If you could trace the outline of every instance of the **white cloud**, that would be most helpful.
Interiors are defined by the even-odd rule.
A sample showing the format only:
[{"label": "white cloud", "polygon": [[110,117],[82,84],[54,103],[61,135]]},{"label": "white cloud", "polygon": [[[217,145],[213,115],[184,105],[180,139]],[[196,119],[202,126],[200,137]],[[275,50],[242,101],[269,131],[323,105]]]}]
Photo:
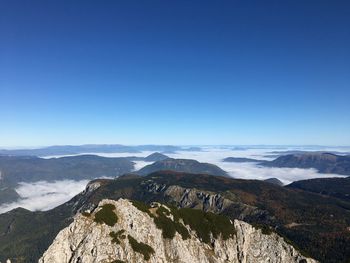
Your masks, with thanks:
[{"label": "white cloud", "polygon": [[32,211],[39,210],[45,211],[55,207],[69,200],[77,194],[84,190],[88,182],[88,180],[75,181],[71,180],[64,180],[52,182],[40,181],[32,183],[20,183],[16,190],[21,197],[20,201],[4,204],[0,206],[0,213],[3,213],[18,207],[22,207],[28,209]]},{"label": "white cloud", "polygon": [[146,166],[153,163],[154,162],[139,161],[133,161],[134,163],[134,171],[137,171]]},{"label": "white cloud", "polygon": [[[283,183],[287,184],[293,181],[307,179],[325,177],[340,177],[340,175],[332,174],[320,174],[314,169],[284,168],[275,168],[258,166],[256,163],[234,163],[222,162],[222,159],[228,157],[243,157],[257,159],[272,160],[272,157],[266,157],[271,151],[296,150],[306,150],[302,147],[293,147],[279,148],[268,147],[257,149],[251,148],[239,150],[234,150],[229,147],[215,147],[210,146],[203,147],[203,151],[181,151],[167,155],[173,158],[195,159],[201,162],[207,162],[217,165],[228,172],[232,177],[246,179],[255,179],[262,180],[274,177],[280,179]],[[43,181],[31,183],[20,183],[16,190],[22,198],[17,202],[6,204],[0,206],[0,214],[18,207],[23,207],[30,210],[48,210],[57,206],[69,200],[84,189],[88,181],[86,180],[79,181],[63,180],[64,181],[48,182]],[[135,156],[144,157],[154,152],[147,151],[133,154],[127,153],[92,153],[100,156],[111,157],[120,157]],[[135,161],[135,170],[138,170],[152,162]],[[321,149],[317,148],[317,150],[332,150],[347,151],[350,149]]]},{"label": "white cloud", "polygon": [[222,159],[229,157],[243,157],[255,159],[270,160],[275,158],[266,157],[269,152],[277,150],[281,151],[286,150],[301,150],[297,147],[291,147],[282,149],[280,148],[276,149],[272,148],[238,150],[231,150],[226,148],[210,147],[206,147],[202,152],[178,152],[174,154],[169,154],[170,157],[177,158],[195,159],[202,162],[206,162],[214,164],[226,171],[234,178],[264,180],[272,177],[277,178],[286,184],[299,180],[326,177],[345,177],[337,174],[323,174],[319,173],[314,169],[284,168],[275,168],[259,166],[257,163],[243,163],[223,162]]},{"label": "white cloud", "polygon": [[288,184],[294,181],[316,178],[327,177],[344,177],[344,176],[333,174],[324,174],[318,173],[316,169],[311,169],[289,168],[279,168],[258,166],[257,164],[253,163],[222,163],[218,166],[227,171],[231,176],[235,178],[248,179],[253,179],[264,180],[270,178],[277,178],[285,184]]}]

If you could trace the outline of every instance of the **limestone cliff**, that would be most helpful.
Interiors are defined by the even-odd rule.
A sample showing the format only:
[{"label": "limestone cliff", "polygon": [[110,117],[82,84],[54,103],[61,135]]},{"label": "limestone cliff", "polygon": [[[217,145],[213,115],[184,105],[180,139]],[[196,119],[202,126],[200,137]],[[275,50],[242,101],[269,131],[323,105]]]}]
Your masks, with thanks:
[{"label": "limestone cliff", "polygon": [[141,262],[159,263],[164,262],[192,262],[196,263],[215,262],[240,262],[244,263],[265,262],[278,262],[282,263],[294,262],[298,263],[317,262],[303,256],[290,245],[285,242],[283,238],[274,233],[263,234],[262,230],[256,228],[242,221],[237,220],[233,222],[226,218],[210,213],[205,213],[199,210],[187,209],[179,210],[159,204],[154,204],[149,207],[138,203],[123,199],[117,201],[104,199],[95,210],[77,214],[73,222],[59,233],[52,244],[38,262],[42,263],[69,262],[80,263],[100,262],[107,263],[115,263],[128,262],[132,263]]}]

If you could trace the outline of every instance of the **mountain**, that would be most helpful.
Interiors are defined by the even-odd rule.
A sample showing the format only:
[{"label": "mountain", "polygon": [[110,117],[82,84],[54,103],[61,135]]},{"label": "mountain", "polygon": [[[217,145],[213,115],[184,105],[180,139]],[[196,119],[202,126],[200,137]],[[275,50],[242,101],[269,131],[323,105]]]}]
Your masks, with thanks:
[{"label": "mountain", "polygon": [[20,197],[13,187],[8,187],[4,186],[2,187],[0,183],[0,205],[4,203],[12,202],[18,200],[16,199],[20,198]]},{"label": "mountain", "polygon": [[321,178],[305,180],[297,181],[290,184],[285,187],[299,189],[328,196],[339,198],[345,201],[350,201],[350,176],[345,178]]},{"label": "mountain", "polygon": [[154,172],[162,170],[170,170],[174,171],[191,173],[206,174],[210,174],[220,176],[228,176],[227,172],[226,172],[217,166],[212,164],[206,163],[201,163],[195,160],[187,159],[177,159],[169,158],[164,160],[155,162],[155,163],[145,166],[136,173],[142,175],[147,175]]},{"label": "mountain", "polygon": [[294,154],[290,154],[278,157],[278,158],[272,161],[266,162],[261,163],[261,165],[272,167],[277,167],[300,168],[312,168],[316,169],[321,173],[331,173],[345,175],[350,175],[350,156],[343,156],[330,153],[310,153]]},{"label": "mountain", "polygon": [[30,182],[43,180],[50,181],[66,179],[80,180],[83,179],[93,179],[99,177],[115,177],[129,172],[133,170],[133,163],[123,158],[109,158],[92,155],[82,155],[78,156],[45,159],[37,157],[25,156],[0,156],[0,163],[1,183],[7,186],[13,186],[20,182]]},{"label": "mountain", "polygon": [[237,163],[252,162],[257,162],[261,163],[265,161],[263,160],[254,159],[248,158],[232,157],[228,157],[223,159],[223,162],[233,162]]},{"label": "mountain", "polygon": [[128,160],[133,161],[141,161],[152,162],[161,161],[169,158],[168,156],[158,152],[156,152],[144,157],[136,157],[138,156],[124,157]]},{"label": "mountain", "polygon": [[283,186],[284,185],[279,179],[275,178],[267,178],[269,179],[265,179],[264,181],[270,183],[280,186]]},{"label": "mountain", "polygon": [[266,157],[275,157],[275,158],[286,155],[297,154],[316,154],[329,153],[339,155],[350,155],[350,152],[336,151],[326,151],[328,152],[322,151],[314,151],[292,150],[288,150],[286,151],[272,151],[267,154]]},{"label": "mountain", "polygon": [[[76,214],[89,211],[94,213],[103,199],[117,200],[121,198],[141,201],[149,204],[156,202],[181,208],[190,208],[205,212],[209,212],[226,216],[233,220],[240,220],[261,229],[263,234],[275,232],[299,251],[322,262],[347,262],[350,258],[350,238],[348,229],[350,220],[350,202],[301,190],[277,186],[273,184],[257,180],[232,179],[227,177],[184,173],[169,171],[159,171],[146,176],[127,175],[113,179],[98,179],[89,183],[85,191],[78,195],[68,202],[51,210],[43,212],[32,212],[22,209],[16,209],[0,215],[0,261],[4,262],[7,258],[11,258],[13,262],[36,262],[50,246],[59,232],[71,224]],[[144,241],[137,238],[137,242]]]},{"label": "mountain", "polygon": [[144,161],[151,162],[162,161],[169,158],[168,156],[160,153],[158,152],[156,152],[144,158]]},{"label": "mountain", "polygon": [[30,149],[0,149],[0,155],[17,156],[39,156],[43,157],[45,156],[66,155],[98,153],[138,153],[144,151],[155,151],[172,153],[178,151],[199,151],[202,149],[199,147],[187,147],[167,145],[143,145],[131,146],[116,144],[89,144],[85,145],[70,145],[52,146],[40,148]]},{"label": "mountain", "polygon": [[180,262],[206,263],[213,262],[282,262],[297,263],[301,262],[310,263],[317,262],[304,256],[275,233],[266,234],[261,230],[239,220],[232,221],[227,217],[188,208],[179,209],[158,203],[153,203],[149,206],[143,203],[121,199],[116,201],[105,199],[100,202],[95,210],[78,214],[70,225],[61,231],[39,261],[39,263],[55,263],[82,262],[86,263],[109,262],[148,262],[152,263],[167,262],[171,263]]},{"label": "mountain", "polygon": [[141,151],[132,146],[118,145],[120,144],[110,145],[102,145],[88,144],[86,145],[68,145],[52,146],[40,148],[28,149],[10,149],[12,150],[4,149],[0,150],[0,154],[4,155],[15,156],[42,156],[67,155],[87,153],[136,153]]}]

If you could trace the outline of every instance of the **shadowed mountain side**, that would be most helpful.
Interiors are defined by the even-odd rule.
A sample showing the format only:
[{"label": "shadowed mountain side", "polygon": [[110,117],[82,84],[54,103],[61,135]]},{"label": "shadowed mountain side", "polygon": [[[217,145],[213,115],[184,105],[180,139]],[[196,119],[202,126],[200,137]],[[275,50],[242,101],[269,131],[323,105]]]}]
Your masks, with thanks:
[{"label": "shadowed mountain side", "polygon": [[283,186],[284,185],[279,179],[275,178],[269,178],[263,181],[274,184],[279,186]]},{"label": "shadowed mountain side", "polygon": [[221,161],[226,162],[240,163],[251,162],[256,162],[261,163],[266,161],[262,160],[248,158],[234,157],[228,157],[226,158],[225,158]]},{"label": "shadowed mountain side", "polygon": [[43,180],[50,181],[68,179],[78,180],[87,179],[92,179],[100,177],[115,177],[132,171],[134,166],[133,163],[123,158],[109,158],[92,155],[82,155],[78,156],[45,159],[36,157],[21,156],[23,157],[7,156],[0,156],[0,171],[3,184],[11,186],[15,185],[19,182],[33,182]]},{"label": "shadowed mountain side", "polygon": [[161,161],[169,158],[168,156],[158,152],[156,152],[144,157],[136,157],[138,156],[124,157],[128,160],[133,161],[139,161],[152,162]]},{"label": "shadowed mountain side", "polygon": [[297,181],[285,186],[289,188],[299,189],[323,195],[330,196],[342,199],[345,201],[350,201],[350,176],[345,178],[320,178],[305,180]]},{"label": "shadowed mountain side", "polygon": [[261,165],[272,167],[300,168],[312,168],[316,169],[321,173],[331,173],[345,175],[350,175],[350,156],[345,156],[337,155],[330,153],[305,153],[301,154],[292,154],[281,156],[276,159],[272,161],[266,162],[261,163]]},{"label": "shadowed mountain side", "polygon": [[18,194],[15,190],[14,188],[10,187],[1,187],[0,185],[0,205],[4,203],[12,202],[17,200],[20,196]]},{"label": "shadowed mountain side", "polygon": [[164,170],[168,170],[180,172],[194,173],[203,174],[208,174],[220,176],[228,176],[227,172],[215,165],[207,163],[202,163],[195,160],[187,159],[177,159],[169,158],[164,160],[155,162],[155,163],[148,165],[144,167],[135,173],[142,175],[147,175],[154,172]]}]

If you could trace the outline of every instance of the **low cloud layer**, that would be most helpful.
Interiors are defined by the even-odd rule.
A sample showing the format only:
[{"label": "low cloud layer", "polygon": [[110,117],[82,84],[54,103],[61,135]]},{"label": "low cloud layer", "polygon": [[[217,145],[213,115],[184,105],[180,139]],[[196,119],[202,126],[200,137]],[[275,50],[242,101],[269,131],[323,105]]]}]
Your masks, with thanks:
[{"label": "low cloud layer", "polygon": [[134,163],[134,171],[137,171],[146,166],[153,163],[154,162],[139,161],[133,161]]},{"label": "low cloud layer", "polygon": [[40,181],[33,183],[20,183],[19,187],[16,188],[17,193],[19,194],[21,198],[19,201],[1,205],[0,208],[0,213],[3,213],[18,207],[22,207],[34,211],[39,210],[43,211],[48,210],[57,206],[69,200],[77,194],[84,190],[88,182],[87,180],[78,181],[68,180],[64,180],[52,182]]},{"label": "low cloud layer", "polygon": [[316,169],[311,169],[289,168],[281,168],[263,167],[253,163],[221,163],[220,167],[228,172],[231,176],[235,178],[248,179],[252,179],[265,180],[269,178],[277,178],[285,184],[288,184],[294,181],[316,178],[329,177],[345,177],[341,175],[331,174],[322,174],[318,173]]},{"label": "low cloud layer", "polygon": [[[206,147],[200,152],[178,152],[174,154],[170,154],[169,156],[175,158],[180,158],[195,159],[202,162],[206,162],[214,164],[225,170],[234,178],[264,180],[270,178],[277,178],[285,184],[288,184],[294,181],[307,179],[327,177],[343,177],[345,176],[334,174],[321,174],[315,169],[285,168],[276,168],[260,166],[256,163],[245,163],[223,162],[222,160],[227,157],[241,157],[264,160],[273,160],[274,158],[266,156],[271,152],[278,149],[269,148],[238,150],[233,150],[225,148]],[[278,150],[301,150],[298,148],[285,148],[283,149],[279,148]]]},{"label": "low cloud layer", "polygon": [[[261,148],[241,149],[237,148],[233,149],[221,147],[203,147],[203,151],[181,151],[176,153],[166,154],[172,158],[194,159],[203,162],[208,162],[216,165],[228,172],[231,176],[235,178],[264,180],[272,177],[277,178],[286,184],[299,180],[315,178],[330,177],[343,177],[335,174],[320,174],[314,169],[284,168],[275,168],[259,166],[257,163],[230,163],[221,161],[227,157],[242,157],[267,160],[272,160],[272,157],[267,157],[271,151],[278,150],[304,150],[306,149],[292,147],[280,148]],[[38,210],[48,210],[57,206],[69,200],[74,196],[84,190],[85,186],[89,182],[86,180],[79,181],[67,180],[51,182],[42,181],[31,183],[21,183],[16,190],[21,197],[21,200],[0,206],[0,214],[18,207],[22,207],[33,211]],[[131,155],[126,153],[98,153],[97,155],[108,157],[126,157]],[[136,161],[134,169],[138,170],[152,162]],[[137,153],[132,155],[141,157],[145,157],[152,153],[148,152]],[[318,149],[316,150],[350,150],[348,149]]]}]

